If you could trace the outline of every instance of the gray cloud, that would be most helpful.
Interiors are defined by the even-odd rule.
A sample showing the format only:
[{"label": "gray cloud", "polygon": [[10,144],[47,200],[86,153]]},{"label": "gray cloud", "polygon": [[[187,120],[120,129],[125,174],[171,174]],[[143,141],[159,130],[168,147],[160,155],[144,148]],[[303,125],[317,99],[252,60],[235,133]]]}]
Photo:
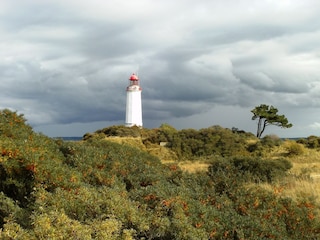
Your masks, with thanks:
[{"label": "gray cloud", "polygon": [[[23,2],[15,0],[0,2],[0,33],[2,37],[0,47],[0,107],[13,109],[23,113],[35,129],[51,135],[63,133],[67,135],[79,131],[79,135],[102,125],[124,122],[126,89],[131,72],[138,72],[143,90],[143,120],[146,127],[153,127],[162,122],[170,122],[176,126],[201,127],[224,123],[251,131],[250,109],[261,103],[271,104],[279,108],[280,112],[288,113],[297,126],[289,134],[309,134],[320,121],[313,113],[319,108],[320,54],[320,25],[318,20],[320,5],[316,1],[308,0],[303,2],[271,1],[183,1],[169,1],[153,2],[142,0],[133,2],[123,1],[96,1],[86,2],[57,0],[53,1],[28,0]],[[306,116],[309,108],[314,119],[300,119],[294,114],[303,109]],[[210,114],[216,115],[211,119]]]}]

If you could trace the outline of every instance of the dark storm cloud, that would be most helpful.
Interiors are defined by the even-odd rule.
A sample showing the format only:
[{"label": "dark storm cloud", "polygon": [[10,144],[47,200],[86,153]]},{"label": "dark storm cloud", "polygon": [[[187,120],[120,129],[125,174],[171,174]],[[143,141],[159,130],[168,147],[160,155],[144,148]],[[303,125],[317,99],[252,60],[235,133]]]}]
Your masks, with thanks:
[{"label": "dark storm cloud", "polygon": [[141,43],[136,39],[130,35],[132,28],[130,24],[119,25],[115,25],[110,22],[108,22],[101,24],[97,24],[92,28],[88,29],[84,32],[82,40],[78,46],[80,52],[82,52],[85,56],[94,58],[99,59],[107,59],[122,58],[134,53],[141,47]]},{"label": "dark storm cloud", "polygon": [[[232,114],[245,111],[261,103],[272,104],[280,107],[284,110],[289,107],[319,107],[320,55],[320,25],[317,19],[320,12],[319,3],[311,0],[302,2],[280,1],[193,1],[169,1],[153,2],[142,0],[132,2],[124,1],[66,1],[15,0],[0,2],[0,33],[2,37],[0,47],[0,107],[14,109],[22,112],[33,126],[45,129],[46,123],[56,127],[58,124],[69,125],[73,123],[110,122],[124,122],[125,110],[126,87],[130,74],[135,71],[141,79],[144,123],[159,121],[180,121],[179,123],[196,121],[205,124],[201,117],[217,109],[225,108],[221,116],[236,119]],[[315,119],[310,125],[314,128],[320,120]]]}]

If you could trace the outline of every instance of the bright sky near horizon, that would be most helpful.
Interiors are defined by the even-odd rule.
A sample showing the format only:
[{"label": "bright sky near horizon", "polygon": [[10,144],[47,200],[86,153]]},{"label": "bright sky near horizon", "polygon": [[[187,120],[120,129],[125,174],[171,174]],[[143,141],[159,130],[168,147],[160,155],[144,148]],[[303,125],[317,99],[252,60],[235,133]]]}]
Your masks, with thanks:
[{"label": "bright sky near horizon", "polygon": [[143,123],[146,128],[159,127],[161,123],[167,123],[178,129],[187,128],[204,128],[214,125],[230,128],[234,127],[255,133],[256,123],[251,120],[251,110],[262,103],[277,107],[280,114],[284,114],[293,125],[289,130],[275,127],[267,128],[264,134],[276,134],[281,137],[303,137],[320,134],[320,1],[314,0],[241,0],[175,0],[163,0],[159,1],[143,0],[128,1],[124,0],[81,0],[1,0],[0,5],[0,109],[8,108],[23,114],[35,131],[41,132],[49,136],[78,136],[112,125],[124,124],[125,118],[126,87],[131,74],[137,71],[142,85]]}]

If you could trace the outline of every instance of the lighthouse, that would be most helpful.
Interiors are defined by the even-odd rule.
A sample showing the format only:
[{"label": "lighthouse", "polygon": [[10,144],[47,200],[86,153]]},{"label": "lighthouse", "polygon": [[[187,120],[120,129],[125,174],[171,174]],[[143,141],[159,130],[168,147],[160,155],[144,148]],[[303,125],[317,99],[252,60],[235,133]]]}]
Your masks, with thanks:
[{"label": "lighthouse", "polygon": [[141,96],[141,92],[142,90],[139,84],[139,79],[137,75],[133,74],[132,74],[129,79],[129,84],[126,90],[127,94],[126,107],[126,117],[125,124],[128,128],[129,127],[135,126],[142,127],[142,111]]}]

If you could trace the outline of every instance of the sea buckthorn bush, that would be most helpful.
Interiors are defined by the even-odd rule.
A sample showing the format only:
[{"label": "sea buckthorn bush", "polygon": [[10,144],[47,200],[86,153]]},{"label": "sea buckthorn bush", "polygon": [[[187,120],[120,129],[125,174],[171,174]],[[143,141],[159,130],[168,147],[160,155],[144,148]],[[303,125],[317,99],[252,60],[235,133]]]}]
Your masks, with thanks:
[{"label": "sea buckthorn bush", "polygon": [[287,153],[287,155],[291,157],[292,156],[297,156],[301,155],[305,152],[305,148],[304,145],[301,144],[295,141],[288,141],[284,142],[284,147]]},{"label": "sea buckthorn bush", "polygon": [[[164,165],[158,158],[131,146],[111,142],[104,138],[89,137],[85,140],[77,142],[66,142],[49,138],[41,134],[34,133],[31,127],[27,125],[22,115],[4,109],[0,114],[0,144],[1,149],[0,166],[0,239],[152,239],[156,240],[165,239],[309,239],[318,239],[320,230],[319,223],[319,207],[313,198],[292,199],[264,189],[253,182],[272,182],[280,180],[292,166],[286,159],[268,160],[246,156],[232,156],[232,152],[239,154],[244,149],[228,151],[228,146],[232,146],[232,134],[244,134],[228,132],[225,140],[216,140],[219,154],[212,157],[208,172],[190,173],[183,172],[176,164]],[[167,137],[173,137],[178,132],[164,124],[162,131],[166,131]],[[212,139],[221,138],[223,134],[217,137],[209,135],[215,131],[224,131],[219,128],[203,131]],[[187,135],[193,131],[187,131],[182,134]],[[196,152],[208,150],[199,148]],[[194,146],[200,142],[195,141]]]},{"label": "sea buckthorn bush", "polygon": [[264,136],[261,140],[261,144],[265,147],[269,147],[271,148],[276,146],[280,146],[282,144],[283,140],[282,140],[276,135],[268,135]]},{"label": "sea buckthorn bush", "polygon": [[256,182],[272,182],[285,176],[287,171],[292,168],[292,164],[287,160],[282,158],[273,160],[267,159],[269,160],[253,157],[235,157],[227,159],[223,158],[219,158],[214,160],[209,168],[209,173],[211,176],[220,177],[220,176],[226,178],[230,180],[235,179],[239,182],[249,181]]}]

